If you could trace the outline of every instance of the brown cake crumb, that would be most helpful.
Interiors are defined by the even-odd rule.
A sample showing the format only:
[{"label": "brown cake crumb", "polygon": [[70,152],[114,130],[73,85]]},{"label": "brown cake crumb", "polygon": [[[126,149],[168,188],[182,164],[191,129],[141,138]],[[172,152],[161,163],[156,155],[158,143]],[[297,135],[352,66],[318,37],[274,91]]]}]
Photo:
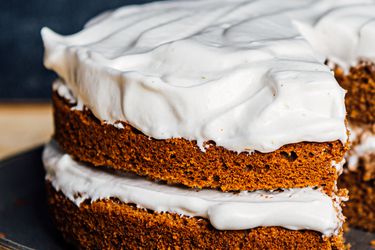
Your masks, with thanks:
[{"label": "brown cake crumb", "polygon": [[181,184],[195,188],[219,188],[224,191],[250,190],[288,188],[312,186],[323,187],[328,194],[332,194],[337,178],[337,170],[331,165],[332,161],[339,162],[341,161],[347,148],[339,141],[322,143],[306,142],[286,145],[271,153],[237,153],[212,144],[205,153],[201,151],[194,141],[179,139],[158,140],[150,138],[126,123],[122,123],[125,129],[118,129],[111,125],[103,124],[87,109],[83,111],[72,110],[68,102],[54,93],[53,98],[54,108],[55,138],[64,151],[70,154],[77,160],[96,166],[107,166],[117,170],[127,171],[156,180],[161,180],[171,184]]},{"label": "brown cake crumb", "polygon": [[359,166],[356,171],[350,171],[346,169],[345,173],[339,178],[338,186],[341,188],[348,188],[350,200],[344,204],[343,211],[344,215],[346,216],[350,226],[361,228],[367,230],[371,232],[375,232],[375,179],[367,181],[362,180],[365,173],[363,167]]},{"label": "brown cake crumb", "polygon": [[[361,228],[375,233],[375,153],[370,153],[359,157],[358,166],[344,166],[345,172],[339,179],[339,186],[348,189],[350,198],[343,210],[344,214],[347,218],[350,226]],[[372,62],[361,61],[357,66],[351,67],[349,72],[345,72],[337,66],[334,68],[335,76],[342,87],[347,90],[346,99],[346,104],[349,120],[349,125],[356,130],[361,130],[367,133],[375,133],[375,64]],[[361,142],[361,133],[353,142],[353,147]],[[353,151],[348,151],[348,157],[356,153]]]},{"label": "brown cake crumb", "polygon": [[361,61],[357,66],[350,68],[350,71],[346,74],[340,67],[336,66],[334,70],[335,76],[340,84],[347,92],[345,100],[348,113],[349,121],[350,122],[369,124],[375,124],[375,64],[372,62]]},{"label": "brown cake crumb", "polygon": [[194,217],[190,218],[170,213],[158,213],[137,208],[114,199],[91,202],[83,202],[79,208],[60,192],[56,192],[51,185],[47,183],[48,202],[57,227],[62,233],[65,239],[73,245],[81,249],[345,249],[342,234],[328,238],[322,237],[321,233],[309,230],[301,230],[295,231],[277,227],[261,227],[249,230],[223,231],[214,229],[207,220]]}]

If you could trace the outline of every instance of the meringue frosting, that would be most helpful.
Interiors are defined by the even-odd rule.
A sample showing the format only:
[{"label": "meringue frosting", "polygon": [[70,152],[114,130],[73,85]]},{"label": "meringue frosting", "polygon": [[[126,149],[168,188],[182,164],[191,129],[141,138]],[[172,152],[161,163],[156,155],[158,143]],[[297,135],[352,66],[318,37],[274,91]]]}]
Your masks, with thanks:
[{"label": "meringue frosting", "polygon": [[197,190],[157,183],[135,175],[120,173],[106,172],[101,169],[91,168],[75,161],[68,154],[62,153],[56,143],[52,142],[46,145],[43,154],[43,160],[46,172],[46,178],[57,191],[61,191],[64,195],[78,206],[85,200],[95,201],[103,199],[116,198],[125,203],[135,204],[139,208],[149,209],[158,212],[168,212],[191,217],[200,217],[208,219],[214,228],[221,230],[240,230],[249,229],[261,226],[279,226],[293,230],[305,229],[318,231],[327,236],[337,234],[342,225],[342,217],[339,199],[332,198],[317,189],[309,188],[297,188],[274,191],[257,191],[251,192],[243,191],[239,193],[227,193],[216,190]]},{"label": "meringue frosting", "polygon": [[137,6],[128,6],[107,12],[92,20],[78,33],[63,37],[44,27],[42,33],[45,49],[45,66],[55,71],[62,79],[80,107],[87,106],[98,119],[114,125],[117,121],[124,121],[151,137],[158,139],[183,138],[196,141],[203,151],[205,141],[213,140],[218,145],[237,152],[271,152],[287,144],[305,141],[321,142],[339,140],[346,142],[344,91],[337,83],[331,71],[324,63],[327,58],[346,68],[362,58],[375,58],[374,51],[370,45],[375,43],[374,1],[364,0],[335,1],[331,0],[287,0],[280,4],[267,0],[204,0],[200,1],[166,1]]}]

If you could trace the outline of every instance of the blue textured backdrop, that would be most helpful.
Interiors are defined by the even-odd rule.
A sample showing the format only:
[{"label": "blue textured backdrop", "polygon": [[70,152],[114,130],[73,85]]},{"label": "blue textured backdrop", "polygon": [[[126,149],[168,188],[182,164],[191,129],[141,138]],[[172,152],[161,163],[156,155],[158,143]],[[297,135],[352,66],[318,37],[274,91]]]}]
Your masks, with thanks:
[{"label": "blue textured backdrop", "polygon": [[77,0],[33,0],[29,1],[21,0],[2,0],[0,4],[0,101],[25,99],[32,100],[47,100],[50,95],[50,84],[54,77],[54,74],[44,69],[42,63],[43,51],[42,42],[40,36],[40,30],[43,26],[47,26],[59,33],[64,34],[69,34],[79,31],[87,20],[103,11],[118,7],[124,5],[151,2],[146,0],[135,0],[131,1],[121,0],[102,0],[98,1],[90,0],[83,1]]}]

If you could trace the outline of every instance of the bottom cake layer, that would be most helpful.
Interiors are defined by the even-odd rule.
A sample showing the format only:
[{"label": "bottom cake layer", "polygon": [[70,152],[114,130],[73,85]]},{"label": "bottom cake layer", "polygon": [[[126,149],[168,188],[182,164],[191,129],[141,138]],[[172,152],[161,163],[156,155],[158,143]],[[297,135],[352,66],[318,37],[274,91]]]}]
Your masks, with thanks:
[{"label": "bottom cake layer", "polygon": [[62,233],[65,239],[73,245],[82,249],[157,249],[177,248],[188,249],[345,249],[342,234],[330,237],[322,237],[321,233],[309,230],[294,231],[278,227],[260,227],[248,230],[215,230],[206,219],[182,216],[169,213],[158,213],[138,208],[132,205],[123,203],[116,199],[101,200],[93,202],[85,201],[78,207],[60,192],[56,191],[51,184],[47,183],[48,201],[52,215],[58,228]]}]

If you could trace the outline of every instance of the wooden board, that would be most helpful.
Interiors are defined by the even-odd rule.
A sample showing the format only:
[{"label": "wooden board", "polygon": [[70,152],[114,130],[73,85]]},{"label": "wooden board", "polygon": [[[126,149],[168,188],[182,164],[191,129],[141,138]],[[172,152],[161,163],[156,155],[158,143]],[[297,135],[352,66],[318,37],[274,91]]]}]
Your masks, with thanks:
[{"label": "wooden board", "polygon": [[53,130],[52,113],[52,106],[48,103],[34,103],[22,104],[2,103],[0,106],[0,160],[10,156],[29,149],[46,142],[50,139]]}]

